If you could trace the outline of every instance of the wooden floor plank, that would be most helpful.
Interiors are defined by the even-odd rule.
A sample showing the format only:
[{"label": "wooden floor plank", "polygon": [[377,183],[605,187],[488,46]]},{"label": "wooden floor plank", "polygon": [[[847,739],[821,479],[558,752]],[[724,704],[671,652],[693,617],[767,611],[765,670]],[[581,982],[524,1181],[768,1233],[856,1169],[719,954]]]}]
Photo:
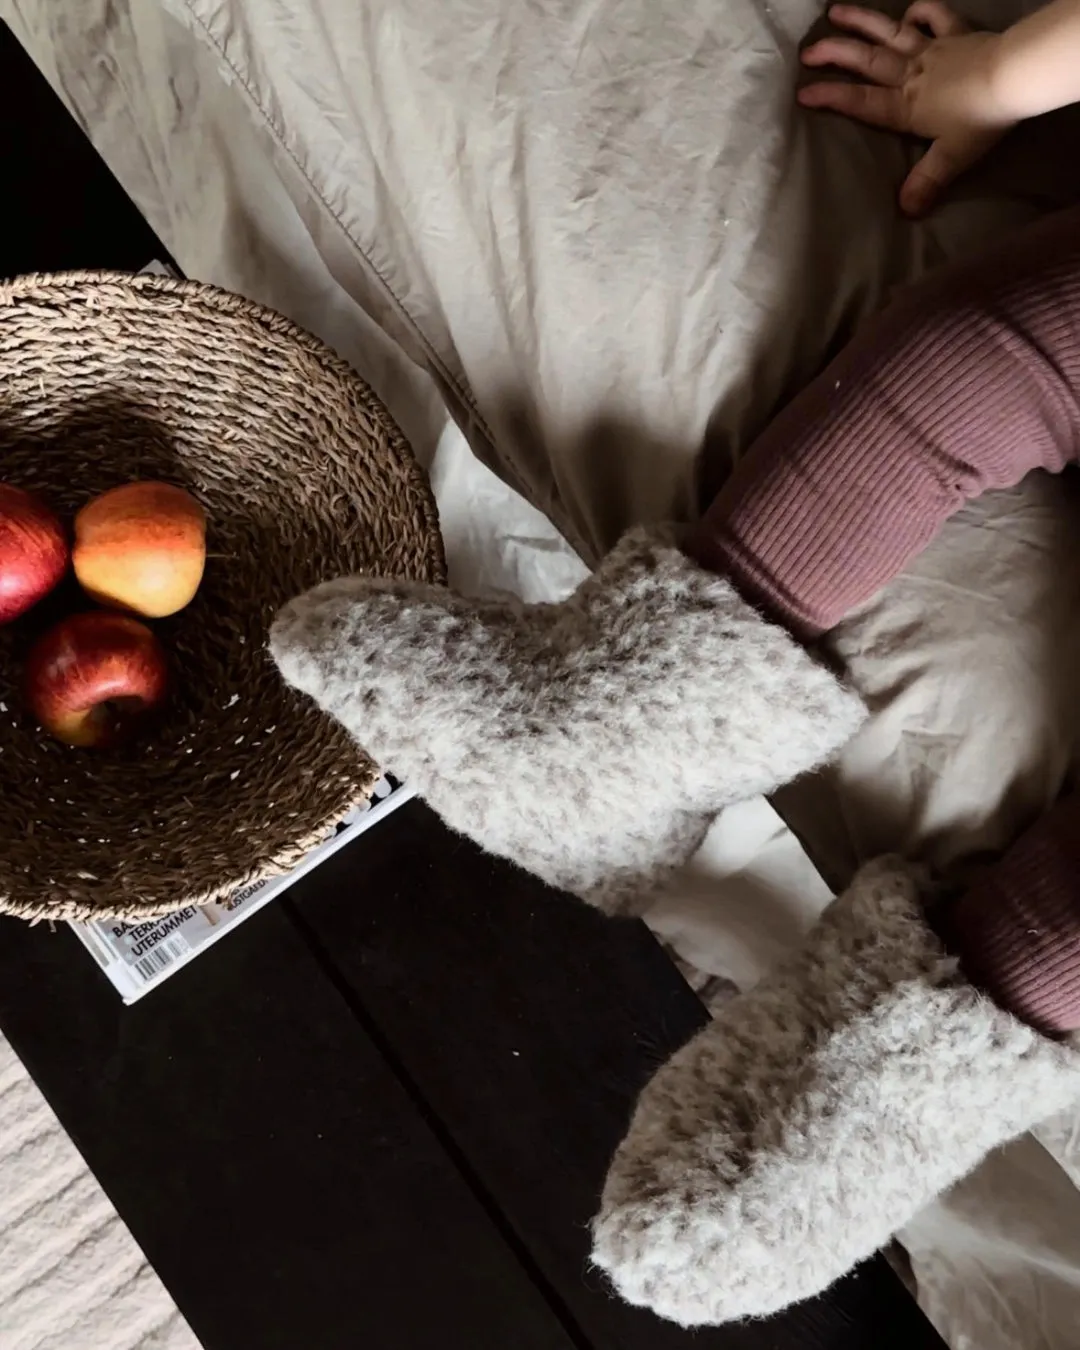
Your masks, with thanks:
[{"label": "wooden floor plank", "polygon": [[72,934],[0,918],[0,1025],[208,1350],[429,1350],[447,1344],[477,1350],[576,1350],[576,1335],[564,1328],[433,1132],[281,911],[270,908],[252,919],[134,1007],[126,1009]]},{"label": "wooden floor plank", "polygon": [[284,901],[356,1012],[440,1122],[482,1191],[492,1197],[595,1350],[841,1350],[920,1350],[942,1344],[898,1281],[880,1257],[818,1302],[770,1322],[689,1335],[609,1298],[587,1265],[588,1225],[609,1158],[624,1128],[635,1096],[654,1069],[704,1022],[704,1011],[641,924],[611,922],[451,835],[427,808],[414,802],[295,887]]}]

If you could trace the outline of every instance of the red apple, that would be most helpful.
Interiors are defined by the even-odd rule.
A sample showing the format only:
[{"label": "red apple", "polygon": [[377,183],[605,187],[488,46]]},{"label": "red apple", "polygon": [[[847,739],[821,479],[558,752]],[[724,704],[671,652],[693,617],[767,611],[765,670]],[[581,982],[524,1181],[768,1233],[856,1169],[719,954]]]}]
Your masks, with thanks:
[{"label": "red apple", "polygon": [[149,628],[137,620],[115,612],[93,611],[72,615],[49,630],[32,648],[25,671],[25,700],[43,727],[59,740],[73,746],[107,748],[129,738],[165,698],[167,690],[167,664],[163,648]]},{"label": "red apple", "polygon": [[57,585],[66,571],[69,556],[65,532],[59,520],[46,504],[30,493],[12,485],[0,484],[0,624],[11,621],[32,607]]}]

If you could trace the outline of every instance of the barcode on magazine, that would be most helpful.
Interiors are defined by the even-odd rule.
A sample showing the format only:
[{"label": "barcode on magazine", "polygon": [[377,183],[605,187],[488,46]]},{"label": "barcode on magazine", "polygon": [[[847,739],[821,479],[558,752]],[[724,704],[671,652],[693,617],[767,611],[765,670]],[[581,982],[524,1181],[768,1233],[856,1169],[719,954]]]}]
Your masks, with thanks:
[{"label": "barcode on magazine", "polygon": [[199,907],[185,906],[159,919],[138,923],[116,921],[74,922],[70,925],[127,1004],[132,1002],[181,968],[226,932],[258,910],[303,875],[413,796],[413,792],[390,778],[382,778],[374,789],[371,798],[330,828],[322,841],[289,874],[244,885],[218,902]]},{"label": "barcode on magazine", "polygon": [[145,980],[153,979],[177,960],[188,953],[191,949],[188,943],[180,939],[165,939],[162,945],[150,952],[148,956],[135,960],[135,967]]}]

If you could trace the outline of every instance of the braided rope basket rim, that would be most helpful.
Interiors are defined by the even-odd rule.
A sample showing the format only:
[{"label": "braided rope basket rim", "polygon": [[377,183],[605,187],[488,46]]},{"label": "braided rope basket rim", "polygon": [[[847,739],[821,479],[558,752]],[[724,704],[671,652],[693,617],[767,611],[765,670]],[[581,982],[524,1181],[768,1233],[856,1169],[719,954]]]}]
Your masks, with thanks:
[{"label": "braided rope basket rim", "polygon": [[[105,299],[106,290],[117,288],[139,298],[172,298],[232,320],[244,321],[277,343],[294,344],[326,371],[328,379],[350,392],[364,412],[377,425],[412,506],[418,513],[423,535],[418,561],[426,582],[445,583],[446,561],[435,502],[426,474],[388,410],[362,377],[323,341],[274,310],[208,283],[153,274],[84,270],[55,273],[30,273],[0,283],[0,338],[7,311],[39,304],[42,312],[73,303],[79,291],[79,304],[93,312],[95,292],[101,292],[103,314],[113,307]],[[178,892],[166,901],[86,903],[57,896],[27,897],[0,886],[0,911],[34,922],[42,920],[115,918],[139,922],[163,916],[185,906],[207,904],[235,893],[238,889],[292,870],[312,849],[327,838],[327,829],[341,817],[339,812],[318,827],[283,840],[254,866],[188,893]],[[367,800],[381,772],[358,746],[353,751],[363,766],[352,807]],[[0,412],[5,406],[4,368],[0,364]],[[311,706],[306,715],[324,717]]]}]

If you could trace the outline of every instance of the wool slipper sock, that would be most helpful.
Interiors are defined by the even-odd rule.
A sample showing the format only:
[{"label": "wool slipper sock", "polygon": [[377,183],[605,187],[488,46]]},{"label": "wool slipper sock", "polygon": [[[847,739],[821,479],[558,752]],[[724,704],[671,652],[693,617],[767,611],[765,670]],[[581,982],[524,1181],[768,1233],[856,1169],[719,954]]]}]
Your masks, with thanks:
[{"label": "wool slipper sock", "polygon": [[924,918],[917,873],[888,858],[869,865],[830,907],[798,953],[752,991],[734,998],[647,1086],[609,1172],[594,1229],[594,1259],[624,1298],[687,1327],[764,1316],[820,1292],[882,1246],[931,1199],[972,1170],[989,1151],[1080,1098],[1080,1052],[1046,1037],[1001,1009],[966,980]]},{"label": "wool slipper sock", "polygon": [[269,646],[285,678],[340,720],[380,765],[409,782],[450,826],[546,880],[612,913],[640,913],[673,869],[691,857],[721,807],[777,788],[825,761],[849,739],[865,716],[861,701],[787,633],[748,605],[729,581],[700,567],[677,546],[672,531],[638,529],[629,533],[568,601],[541,605],[463,599],[440,587],[353,577],[318,586],[287,605],[274,623]]}]

